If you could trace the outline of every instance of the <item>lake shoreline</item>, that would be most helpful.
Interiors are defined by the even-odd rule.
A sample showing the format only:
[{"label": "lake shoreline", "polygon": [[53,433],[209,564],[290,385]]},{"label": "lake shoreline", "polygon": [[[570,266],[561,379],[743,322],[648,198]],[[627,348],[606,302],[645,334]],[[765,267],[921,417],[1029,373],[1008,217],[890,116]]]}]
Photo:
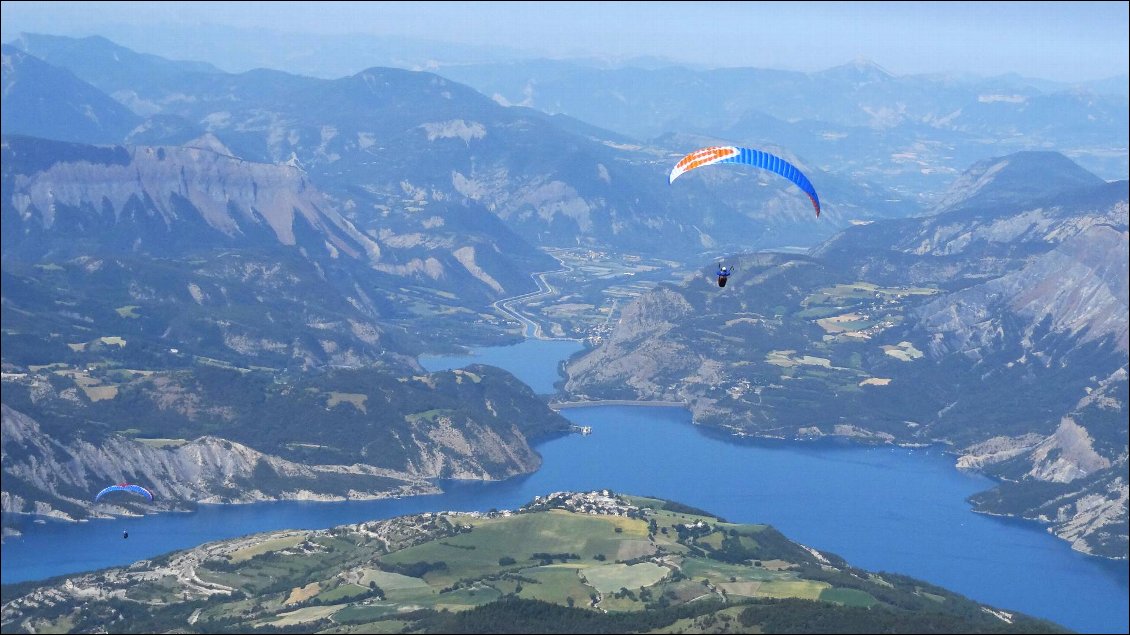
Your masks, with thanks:
[{"label": "lake shoreline", "polygon": [[688,404],[684,401],[658,401],[636,400],[587,400],[581,401],[548,402],[547,406],[556,411],[568,409],[592,407],[619,406],[636,407],[687,408]]},{"label": "lake shoreline", "polygon": [[[511,509],[555,491],[611,490],[678,501],[734,521],[771,525],[796,542],[843,557],[855,566],[913,576],[986,603],[1046,618],[1082,632],[1119,632],[1125,628],[1117,615],[1125,603],[1125,564],[1082,557],[1058,539],[1017,520],[970,514],[965,497],[990,485],[988,479],[954,470],[951,457],[918,449],[861,445],[842,438],[801,442],[723,438],[693,423],[685,408],[633,406],[580,407],[562,411],[572,424],[592,427],[591,435],[564,434],[533,443],[543,465],[532,473],[493,482],[437,480],[442,493],[378,501],[287,501],[232,505],[201,505],[197,513],[173,514],[39,526],[4,546],[4,581],[33,580],[121,565],[221,539],[279,529],[316,529],[430,511],[479,511]],[[1086,588],[1086,603],[1075,596]]]}]

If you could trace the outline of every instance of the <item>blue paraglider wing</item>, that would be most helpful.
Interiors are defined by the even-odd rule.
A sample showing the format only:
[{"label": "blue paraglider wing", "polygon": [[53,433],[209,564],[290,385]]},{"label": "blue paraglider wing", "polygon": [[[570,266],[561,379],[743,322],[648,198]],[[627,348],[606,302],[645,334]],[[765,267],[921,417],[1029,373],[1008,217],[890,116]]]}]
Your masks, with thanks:
[{"label": "blue paraglider wing", "polygon": [[672,170],[669,177],[669,184],[682,174],[702,166],[725,163],[751,165],[777,174],[791,181],[809,196],[818,217],[821,211],[821,205],[815,189],[807,177],[791,163],[775,155],[759,150],[733,146],[712,146],[697,150],[683,157]]},{"label": "blue paraglider wing", "polygon": [[96,503],[104,496],[112,492],[118,491],[129,492],[144,497],[151,503],[154,497],[150,491],[143,487],[135,484],[123,484],[125,483],[107,487],[100,491],[94,499]]}]

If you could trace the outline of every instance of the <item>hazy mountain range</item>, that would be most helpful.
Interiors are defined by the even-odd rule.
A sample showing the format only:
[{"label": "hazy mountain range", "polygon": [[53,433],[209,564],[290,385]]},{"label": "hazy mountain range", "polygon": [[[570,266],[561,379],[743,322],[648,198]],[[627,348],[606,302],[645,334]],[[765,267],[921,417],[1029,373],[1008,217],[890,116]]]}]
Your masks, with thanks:
[{"label": "hazy mountain range", "polygon": [[[706,69],[655,58],[615,60],[587,59],[546,59],[502,46],[480,47],[380,36],[317,36],[192,25],[191,35],[163,36],[150,30],[121,27],[119,33],[145,50],[162,50],[180,59],[203,60],[228,71],[273,69],[327,80],[350,76],[372,67],[426,70],[465,84],[503,104],[528,106],[550,113],[559,113],[641,140],[692,132],[728,142],[785,147],[811,166],[884,185],[906,199],[927,204],[957,174],[976,161],[1013,151],[1056,148],[1105,179],[1127,178],[1126,136],[1127,77],[1071,84],[1017,76],[935,75],[897,76],[864,59],[822,71],[810,73],[748,68]],[[92,42],[24,33],[12,43],[55,64],[70,68],[84,66],[82,77],[113,74],[123,57],[109,61],[91,54]],[[198,62],[177,62],[184,69],[206,67]]]},{"label": "hazy mountain range", "polygon": [[1107,179],[1127,178],[1128,166],[1124,140],[1129,136],[1126,92],[1099,87],[1047,87],[1015,77],[988,78],[932,76],[897,77],[871,62],[858,61],[817,73],[753,69],[698,70],[678,67],[601,69],[573,62],[529,61],[519,63],[445,67],[439,71],[501,101],[568,115],[640,139],[669,139],[672,135],[694,133],[740,145],[785,147],[822,170],[881,185],[904,199],[929,207],[952,179],[975,161],[1015,151],[1055,148]]}]

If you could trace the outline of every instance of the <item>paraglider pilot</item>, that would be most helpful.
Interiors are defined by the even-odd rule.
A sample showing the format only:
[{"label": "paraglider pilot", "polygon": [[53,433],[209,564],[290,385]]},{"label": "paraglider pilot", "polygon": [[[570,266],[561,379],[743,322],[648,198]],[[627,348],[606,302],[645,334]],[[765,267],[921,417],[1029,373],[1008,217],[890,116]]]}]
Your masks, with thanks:
[{"label": "paraglider pilot", "polygon": [[725,287],[728,279],[731,273],[731,268],[728,266],[720,265],[716,275],[717,275],[717,282],[719,287]]}]

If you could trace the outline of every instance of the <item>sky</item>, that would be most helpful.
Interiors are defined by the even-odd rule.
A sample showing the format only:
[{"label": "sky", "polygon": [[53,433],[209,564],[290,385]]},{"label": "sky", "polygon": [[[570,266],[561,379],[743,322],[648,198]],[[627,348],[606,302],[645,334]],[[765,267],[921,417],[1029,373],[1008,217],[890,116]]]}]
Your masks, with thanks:
[{"label": "sky", "polygon": [[[504,2],[2,2],[1,41],[10,42],[20,31],[70,36],[102,35],[114,41],[115,26],[217,25],[324,35],[395,35],[465,44],[499,44],[549,57],[597,56],[615,59],[650,55],[707,67],[750,67],[815,72],[864,58],[897,75],[932,73],[968,73],[985,76],[1014,73],[1033,78],[1070,82],[1104,79],[1127,74],[1130,55],[1129,2],[892,2],[527,2],[513,0]],[[138,50],[161,55],[162,50]]]}]

